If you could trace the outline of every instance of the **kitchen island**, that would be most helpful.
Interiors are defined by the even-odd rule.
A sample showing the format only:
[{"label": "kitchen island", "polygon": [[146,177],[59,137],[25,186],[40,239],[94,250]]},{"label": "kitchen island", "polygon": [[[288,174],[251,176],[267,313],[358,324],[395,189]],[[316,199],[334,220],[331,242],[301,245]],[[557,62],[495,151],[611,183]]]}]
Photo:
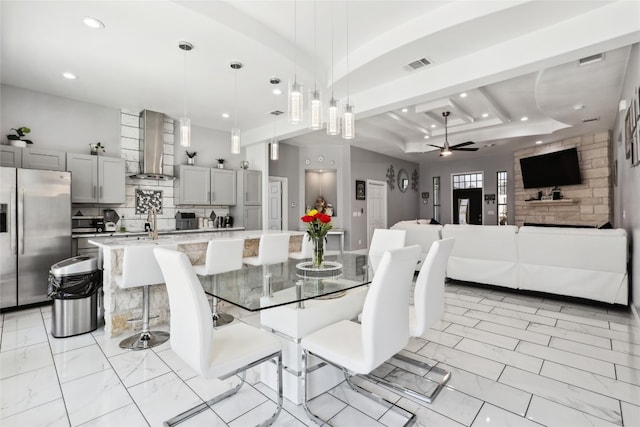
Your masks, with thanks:
[{"label": "kitchen island", "polygon": [[[220,239],[241,238],[245,240],[244,256],[255,256],[258,250],[260,235],[265,234],[280,233],[285,232],[290,234],[289,252],[300,250],[303,232],[297,231],[256,230],[242,231],[229,231],[225,231],[171,234],[161,234],[156,241],[147,236],[111,237],[93,237],[88,241],[100,249],[100,262],[103,273],[104,310],[105,332],[108,336],[113,337],[138,328],[138,323],[128,321],[132,319],[140,319],[142,311],[142,292],[140,288],[122,289],[118,287],[114,277],[122,274],[122,262],[124,249],[129,246],[148,245],[177,245],[179,251],[186,252],[192,264],[204,264],[208,242],[213,239]],[[150,287],[150,303],[151,325],[169,324],[169,308],[168,297],[164,283]]]}]

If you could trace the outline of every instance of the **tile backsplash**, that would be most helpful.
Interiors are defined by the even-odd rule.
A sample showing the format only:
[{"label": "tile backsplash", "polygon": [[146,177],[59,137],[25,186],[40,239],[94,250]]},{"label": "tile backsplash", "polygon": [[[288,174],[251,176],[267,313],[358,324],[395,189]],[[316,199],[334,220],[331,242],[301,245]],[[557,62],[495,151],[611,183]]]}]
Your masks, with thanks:
[{"label": "tile backsplash", "polygon": [[[183,205],[176,207],[174,203],[174,182],[130,178],[130,176],[139,173],[142,160],[140,146],[140,126],[139,113],[125,110],[121,110],[121,157],[126,161],[126,203],[118,205],[73,204],[72,212],[80,211],[85,215],[102,215],[102,210],[108,208],[116,210],[120,217],[119,227],[124,226],[129,231],[143,231],[147,217],[147,213],[136,213],[136,190],[142,190],[146,193],[153,191],[160,191],[162,196],[161,202],[162,212],[158,214],[158,230],[175,230],[175,216],[178,211],[195,213],[197,217],[209,218],[213,210],[217,216],[229,214],[229,206],[205,206]],[[163,137],[164,145],[163,172],[164,174],[173,176],[175,163],[174,150],[174,119],[165,116]]]}]

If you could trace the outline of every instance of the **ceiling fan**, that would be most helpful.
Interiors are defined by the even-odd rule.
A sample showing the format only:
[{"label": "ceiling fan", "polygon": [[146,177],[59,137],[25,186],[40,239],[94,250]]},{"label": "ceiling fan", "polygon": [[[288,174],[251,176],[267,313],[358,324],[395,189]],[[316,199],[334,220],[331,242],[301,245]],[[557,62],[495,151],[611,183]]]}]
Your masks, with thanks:
[{"label": "ceiling fan", "polygon": [[429,144],[427,145],[440,149],[440,157],[443,157],[451,155],[453,151],[476,151],[480,148],[475,147],[471,148],[463,148],[467,146],[475,143],[473,141],[469,141],[453,145],[449,145],[448,138],[447,120],[450,113],[449,111],[444,111],[442,114],[444,118],[445,122],[445,139],[443,147],[437,145]]}]

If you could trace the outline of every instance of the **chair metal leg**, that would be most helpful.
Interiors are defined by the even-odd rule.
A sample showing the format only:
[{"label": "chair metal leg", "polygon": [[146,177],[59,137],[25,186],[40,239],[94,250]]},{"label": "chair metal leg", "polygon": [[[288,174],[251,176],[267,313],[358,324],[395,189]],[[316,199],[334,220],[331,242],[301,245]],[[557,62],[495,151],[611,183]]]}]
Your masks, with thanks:
[{"label": "chair metal leg", "polygon": [[409,357],[403,354],[398,353],[392,357],[418,367],[426,371],[434,373],[442,378],[438,381],[430,378],[424,377],[422,379],[434,384],[430,393],[426,394],[408,388],[389,381],[381,377],[371,374],[366,376],[368,380],[380,384],[409,397],[415,399],[431,404],[446,385],[451,377],[450,372]]},{"label": "chair metal leg", "polygon": [[272,359],[277,359],[278,375],[278,400],[276,410],[272,416],[259,425],[262,426],[270,426],[277,418],[283,406],[283,395],[282,372],[283,368],[281,351],[273,354],[254,362],[219,379],[224,380],[235,375],[239,375],[241,380],[239,384],[235,386],[231,389],[211,399],[181,413],[164,422],[163,427],[172,427],[206,410],[211,406],[237,393],[246,382],[246,371],[251,368]]},{"label": "chair metal leg", "polygon": [[149,286],[143,286],[143,303],[142,324],[142,328],[141,332],[124,339],[119,344],[120,347],[124,349],[137,350],[142,350],[154,347],[164,343],[170,338],[170,334],[163,331],[151,331],[149,325],[149,311],[150,306],[149,297]]},{"label": "chair metal leg", "polygon": [[[218,298],[213,295],[211,305],[213,325],[214,327],[227,325],[235,320],[234,316],[226,313],[222,313],[217,311]],[[216,294],[218,290],[218,280],[217,276],[213,276],[213,280],[214,294]]]},{"label": "chair metal leg", "polygon": [[[351,381],[352,376],[348,371],[341,367],[334,364],[327,360],[322,358],[315,354],[312,355],[342,370],[345,376],[345,379],[348,385],[355,391],[366,396],[371,399],[379,403],[389,405],[395,410],[408,418],[404,425],[405,427],[412,426],[416,421],[416,415],[392,402],[390,402],[384,398],[357,385]],[[308,380],[307,375],[308,371],[307,366],[309,355],[313,354],[303,349],[302,362],[302,370],[303,406],[307,415],[319,425],[330,424],[328,421],[324,420],[312,412],[308,405],[308,392],[307,388],[308,384]],[[357,375],[360,377],[367,379],[367,376]]]}]

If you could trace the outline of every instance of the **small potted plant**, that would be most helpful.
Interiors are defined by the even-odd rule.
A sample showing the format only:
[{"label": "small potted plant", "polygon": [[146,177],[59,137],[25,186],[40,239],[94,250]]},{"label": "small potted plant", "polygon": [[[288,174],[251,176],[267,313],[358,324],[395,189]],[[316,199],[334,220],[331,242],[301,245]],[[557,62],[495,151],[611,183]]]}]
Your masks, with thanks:
[{"label": "small potted plant", "polygon": [[6,136],[12,146],[20,147],[24,147],[28,144],[33,144],[32,140],[22,138],[27,134],[31,132],[31,129],[25,126],[17,128],[11,128],[12,131],[15,131],[15,134],[10,134]]},{"label": "small potted plant", "polygon": [[224,168],[225,159],[221,158],[217,158],[219,159],[216,159],[218,163],[217,166],[217,168],[221,169],[225,169]]},{"label": "small potted plant", "polygon": [[98,155],[105,152],[105,149],[104,144],[103,146],[101,142],[100,142],[93,144],[89,144],[90,146],[90,154],[93,155]]},{"label": "small potted plant", "polygon": [[192,152],[186,151],[186,154],[188,158],[187,160],[187,164],[190,165],[194,165],[195,163],[195,157],[197,156],[197,152]]}]

